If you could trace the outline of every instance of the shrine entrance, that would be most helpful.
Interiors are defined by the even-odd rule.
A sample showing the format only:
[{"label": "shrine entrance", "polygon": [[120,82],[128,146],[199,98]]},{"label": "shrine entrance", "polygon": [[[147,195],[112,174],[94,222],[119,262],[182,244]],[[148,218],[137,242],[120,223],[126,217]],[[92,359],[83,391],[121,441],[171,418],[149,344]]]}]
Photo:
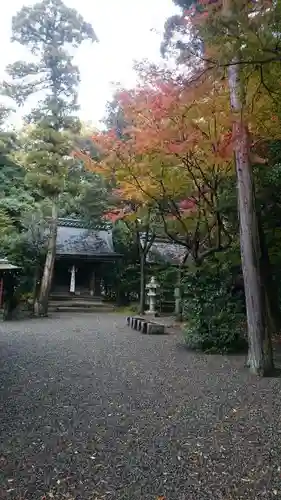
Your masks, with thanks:
[{"label": "shrine entrance", "polygon": [[102,278],[102,272],[101,274],[102,267],[100,262],[92,262],[80,260],[74,262],[69,259],[58,259],[55,264],[52,290],[52,294],[61,294],[65,295],[95,297],[100,298],[102,294],[101,286]]},{"label": "shrine entrance", "polygon": [[106,276],[106,268],[114,263],[118,259],[122,258],[122,255],[115,252],[112,237],[112,232],[109,230],[97,230],[84,227],[79,220],[71,219],[59,219],[56,246],[56,256],[51,291],[51,295],[61,299],[68,299],[81,296],[83,298],[88,299],[92,298],[100,301],[104,294],[105,285],[103,276]]}]

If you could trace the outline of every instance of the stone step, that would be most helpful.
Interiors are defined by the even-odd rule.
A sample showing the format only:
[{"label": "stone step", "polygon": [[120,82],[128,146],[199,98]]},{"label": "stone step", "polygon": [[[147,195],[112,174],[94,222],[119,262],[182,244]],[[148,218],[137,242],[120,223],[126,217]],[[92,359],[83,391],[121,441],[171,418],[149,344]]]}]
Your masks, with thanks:
[{"label": "stone step", "polygon": [[62,305],[56,306],[50,305],[49,307],[49,311],[52,312],[66,312],[70,313],[74,312],[81,313],[96,313],[100,312],[101,313],[105,313],[114,312],[114,306],[95,307],[91,306],[92,307],[70,306],[60,306]]},{"label": "stone step", "polygon": [[51,294],[50,299],[52,301],[58,302],[61,301],[74,301],[81,302],[79,301],[94,302],[98,302],[98,303],[102,302],[102,298],[99,296],[90,296],[89,294],[85,295],[80,295],[60,294]]},{"label": "stone step", "polygon": [[97,301],[79,300],[74,299],[70,300],[59,300],[61,301],[54,300],[50,300],[50,306],[59,307],[99,307],[101,308],[111,306],[113,305],[101,301]]},{"label": "stone step", "polygon": [[88,300],[83,299],[69,298],[66,300],[54,300],[54,298],[49,301],[49,311],[72,312],[113,312],[115,309],[115,305],[110,303],[104,302],[100,300]]}]

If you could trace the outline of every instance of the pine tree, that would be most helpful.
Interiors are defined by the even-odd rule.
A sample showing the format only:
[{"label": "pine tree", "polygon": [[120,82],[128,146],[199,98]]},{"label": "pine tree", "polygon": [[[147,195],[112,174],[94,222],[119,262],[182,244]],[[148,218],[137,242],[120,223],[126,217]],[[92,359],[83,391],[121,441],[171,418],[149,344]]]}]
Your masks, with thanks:
[{"label": "pine tree", "polygon": [[38,104],[26,118],[27,122],[33,124],[31,139],[25,146],[25,163],[29,165],[31,175],[39,186],[44,196],[50,199],[52,208],[48,245],[45,264],[39,297],[39,311],[41,315],[46,315],[48,311],[48,300],[52,279],[55,257],[58,214],[58,208],[57,203],[59,194],[63,192],[70,161],[72,146],[66,130],[78,131],[79,127],[79,121],[76,115],[78,110],[77,97],[77,91],[80,78],[78,68],[73,63],[73,49],[77,48],[85,40],[98,41],[91,25],[85,22],[81,15],[77,11],[66,6],[62,0],[44,0],[30,7],[23,7],[12,19],[12,41],[17,42],[29,49],[33,58],[33,62],[18,61],[8,66],[7,70],[10,80],[3,83],[3,93],[16,101],[18,105],[22,105],[32,96],[38,97]]}]

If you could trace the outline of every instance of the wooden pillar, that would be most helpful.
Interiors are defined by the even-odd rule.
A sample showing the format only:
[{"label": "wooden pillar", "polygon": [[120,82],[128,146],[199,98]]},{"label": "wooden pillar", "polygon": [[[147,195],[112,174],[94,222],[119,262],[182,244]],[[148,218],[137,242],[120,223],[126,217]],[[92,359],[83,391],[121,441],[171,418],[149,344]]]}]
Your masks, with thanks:
[{"label": "wooden pillar", "polygon": [[75,294],[76,288],[76,278],[75,273],[76,275],[76,269],[75,265],[71,265],[73,266],[69,269],[70,275],[69,291],[71,294]]},{"label": "wooden pillar", "polygon": [[1,277],[0,282],[0,307],[2,306],[3,300],[4,283],[3,277]]},{"label": "wooden pillar", "polygon": [[98,271],[96,266],[95,265],[93,269],[92,269],[90,274],[89,289],[90,296],[94,296],[99,297],[101,296],[101,279]]},{"label": "wooden pillar", "polygon": [[95,278],[95,295],[98,297],[102,296],[101,295],[101,282],[100,275],[99,277],[96,273]]},{"label": "wooden pillar", "polygon": [[95,279],[96,277],[94,269],[91,273],[90,280],[89,288],[90,294],[90,296],[94,296],[95,294]]}]

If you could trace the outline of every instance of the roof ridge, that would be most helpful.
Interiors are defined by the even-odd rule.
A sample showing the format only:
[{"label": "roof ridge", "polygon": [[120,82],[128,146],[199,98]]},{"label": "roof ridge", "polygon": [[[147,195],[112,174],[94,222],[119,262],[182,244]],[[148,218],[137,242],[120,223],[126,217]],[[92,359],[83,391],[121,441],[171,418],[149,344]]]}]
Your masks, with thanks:
[{"label": "roof ridge", "polygon": [[110,228],[108,227],[106,228],[105,226],[101,224],[99,225],[96,223],[79,218],[71,218],[66,217],[64,218],[58,218],[58,226],[63,227],[71,227],[83,229],[92,229],[98,231],[104,230],[108,230]]}]

